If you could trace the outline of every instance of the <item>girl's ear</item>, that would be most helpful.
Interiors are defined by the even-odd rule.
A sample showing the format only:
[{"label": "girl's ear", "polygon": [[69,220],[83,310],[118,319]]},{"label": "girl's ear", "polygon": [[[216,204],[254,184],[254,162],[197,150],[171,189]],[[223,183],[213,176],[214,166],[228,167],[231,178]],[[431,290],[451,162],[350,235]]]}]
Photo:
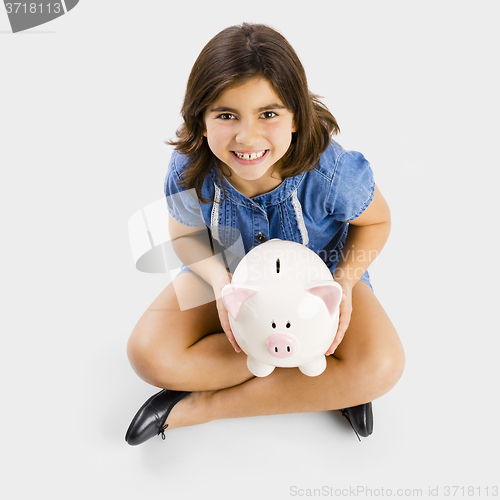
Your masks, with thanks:
[{"label": "girl's ear", "polygon": [[295,122],[295,119],[292,124],[292,133],[294,133],[298,130],[297,129]]}]

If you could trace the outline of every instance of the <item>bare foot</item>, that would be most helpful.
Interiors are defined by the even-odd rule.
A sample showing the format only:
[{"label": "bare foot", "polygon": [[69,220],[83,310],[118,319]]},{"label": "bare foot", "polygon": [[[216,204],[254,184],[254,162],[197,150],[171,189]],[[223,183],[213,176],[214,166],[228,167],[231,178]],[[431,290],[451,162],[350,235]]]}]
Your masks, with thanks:
[{"label": "bare foot", "polygon": [[207,409],[207,403],[212,391],[205,391],[201,392],[193,392],[177,403],[172,409],[167,418],[166,423],[169,429],[200,424],[209,421]]}]

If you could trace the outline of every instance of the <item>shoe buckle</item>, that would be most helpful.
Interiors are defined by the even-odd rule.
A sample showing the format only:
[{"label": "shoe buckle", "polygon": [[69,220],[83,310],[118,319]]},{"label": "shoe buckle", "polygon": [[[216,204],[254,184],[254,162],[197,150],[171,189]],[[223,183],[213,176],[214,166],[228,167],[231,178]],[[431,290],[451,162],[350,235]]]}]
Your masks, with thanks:
[{"label": "shoe buckle", "polygon": [[162,440],[165,440],[166,438],[164,431],[168,426],[168,424],[165,425],[165,426],[160,429],[159,434],[161,434],[162,438]]}]

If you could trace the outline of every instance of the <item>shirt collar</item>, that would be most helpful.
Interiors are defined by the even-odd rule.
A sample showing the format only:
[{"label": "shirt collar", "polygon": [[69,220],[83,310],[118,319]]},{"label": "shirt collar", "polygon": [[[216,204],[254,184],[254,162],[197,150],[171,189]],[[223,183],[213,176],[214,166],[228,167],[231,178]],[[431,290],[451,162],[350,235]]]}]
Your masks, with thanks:
[{"label": "shirt collar", "polygon": [[[291,196],[297,188],[305,174],[305,172],[296,176],[286,178],[281,184],[271,191],[267,193],[250,198],[240,192],[229,183],[225,177],[223,179],[227,199],[236,204],[248,207],[254,209],[266,209],[271,206],[281,203]],[[214,165],[209,173],[209,175],[214,184],[218,186],[222,191],[223,187],[216,169]]]}]

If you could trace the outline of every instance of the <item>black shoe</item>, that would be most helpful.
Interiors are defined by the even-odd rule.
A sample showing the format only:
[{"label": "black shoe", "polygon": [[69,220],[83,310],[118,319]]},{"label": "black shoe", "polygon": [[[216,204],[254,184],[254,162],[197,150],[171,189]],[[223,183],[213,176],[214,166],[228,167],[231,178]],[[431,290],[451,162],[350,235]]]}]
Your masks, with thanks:
[{"label": "black shoe", "polygon": [[172,408],[182,399],[191,392],[187,392],[173,391],[165,389],[150,397],[141,407],[134,417],[126,433],[125,439],[127,443],[133,446],[138,445],[157,435],[161,434],[163,439],[165,439],[164,429],[169,426],[165,422]]},{"label": "black shoe", "polygon": [[339,410],[342,414],[349,422],[359,439],[359,436],[367,437],[373,433],[373,421],[372,402]]}]

